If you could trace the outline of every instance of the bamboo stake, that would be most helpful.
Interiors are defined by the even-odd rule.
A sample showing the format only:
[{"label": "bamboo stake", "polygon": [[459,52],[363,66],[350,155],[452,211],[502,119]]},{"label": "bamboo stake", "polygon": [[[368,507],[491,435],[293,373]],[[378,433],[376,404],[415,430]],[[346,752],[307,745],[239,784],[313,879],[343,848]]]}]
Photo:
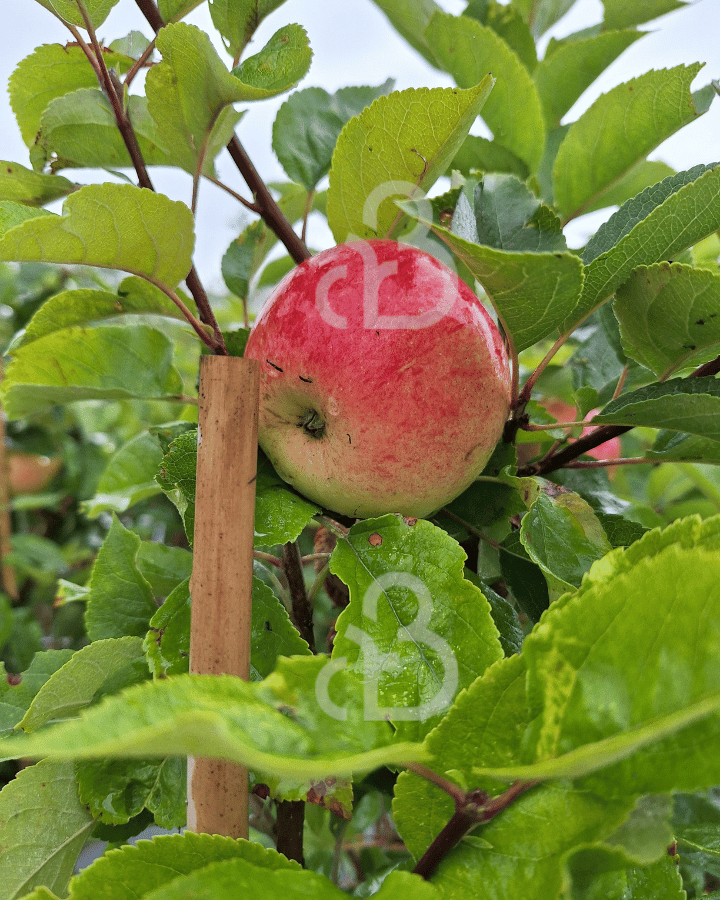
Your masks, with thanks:
[{"label": "bamboo stake", "polygon": [[[259,367],[256,361],[224,356],[203,356],[200,368],[200,397],[194,557],[191,584],[192,606],[190,652],[190,672],[197,674],[230,674],[249,680],[254,519],[259,383]],[[231,762],[200,757],[189,760],[188,785],[188,826],[192,831],[248,838],[248,770]]]}]

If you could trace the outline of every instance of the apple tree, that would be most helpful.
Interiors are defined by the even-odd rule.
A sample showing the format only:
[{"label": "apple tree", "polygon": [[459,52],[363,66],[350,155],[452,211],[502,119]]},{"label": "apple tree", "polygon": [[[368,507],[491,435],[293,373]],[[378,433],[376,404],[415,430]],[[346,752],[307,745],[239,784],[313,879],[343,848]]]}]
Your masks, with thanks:
[{"label": "apple tree", "polygon": [[[720,278],[720,163],[704,160],[680,173],[648,156],[669,137],[713,108],[714,83],[696,85],[701,63],[654,69],[605,92],[572,121],[567,114],[609,65],[642,37],[644,24],[677,8],[676,0],[637,4],[603,0],[603,20],[581,32],[544,40],[573,0],[472,0],[458,16],[433,3],[375,0],[393,28],[453,86],[372,84],[354,71],[337,93],[307,83],[312,54],[305,28],[284,18],[282,2],[208,0],[212,30],[192,24],[198,0],[134,0],[148,27],[110,41],[98,35],[116,0],[38,0],[57,20],[57,42],[41,46],[16,66],[8,92],[30,159],[0,164],[1,397],[7,453],[52,460],[46,483],[3,485],[3,553],[0,648],[6,678],[0,686],[0,900],[107,898],[357,897],[576,900],[720,896]],[[261,432],[272,380],[284,370],[268,346],[292,352],[295,405],[270,457],[257,452],[254,515],[250,678],[189,673],[196,510],[199,506],[198,370],[212,357],[241,357],[269,292],[285,304],[276,335],[250,338],[263,372],[259,399]],[[402,286],[378,255],[374,295],[367,276],[318,270],[309,237],[319,222],[345,261],[389,243],[440,262],[489,334],[504,368],[462,395],[463,332],[447,334],[448,310],[432,291],[403,308]],[[186,831],[186,758],[226,760],[246,767],[250,790],[249,838]],[[384,453],[365,466],[333,447],[325,493],[293,488],[282,454],[299,442],[300,487],[318,482],[318,449],[338,398],[320,390],[330,369],[338,391],[376,385],[351,423],[361,434],[376,425]],[[208,181],[231,193],[248,218],[222,257],[223,295],[207,291],[194,265],[197,198]],[[271,146],[287,177],[268,184],[242,144],[244,110],[282,94]],[[372,334],[318,335],[302,324],[307,293],[287,302],[288,285],[308,271],[320,271],[308,306],[348,328],[354,303],[373,303]],[[463,453],[448,496],[434,490],[446,475],[437,452],[412,442],[430,424],[452,450],[470,423],[482,455]],[[567,244],[574,222],[602,209],[604,221],[581,249]],[[182,170],[191,180],[182,197],[154,190],[160,168]],[[421,383],[392,406],[377,385],[398,391],[412,365]],[[412,315],[429,317],[447,340],[431,346]],[[397,507],[382,505],[396,481],[437,503],[398,493]],[[72,874],[88,842],[107,842],[95,860]],[[266,17],[278,27],[259,50],[250,41]],[[329,290],[342,278],[353,290],[342,310]],[[359,516],[343,506],[351,467]],[[219,179],[221,153],[232,161],[237,179]],[[217,478],[228,487],[237,475],[230,464]],[[324,417],[304,400],[311,384]],[[397,477],[378,478],[378,459]],[[153,825],[152,840],[130,842]]]}]

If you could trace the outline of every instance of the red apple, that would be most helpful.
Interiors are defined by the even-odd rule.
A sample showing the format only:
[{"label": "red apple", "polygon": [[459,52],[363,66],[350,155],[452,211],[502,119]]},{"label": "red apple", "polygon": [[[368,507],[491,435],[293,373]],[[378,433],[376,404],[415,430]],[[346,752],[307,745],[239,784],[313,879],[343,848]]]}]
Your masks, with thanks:
[{"label": "red apple", "polygon": [[23,494],[33,494],[42,490],[46,487],[61,468],[63,462],[59,459],[17,451],[8,451],[7,456],[7,473],[9,491],[12,496]]},{"label": "red apple", "polygon": [[[621,443],[619,437],[615,437],[594,448],[588,450],[585,454],[599,460],[613,460],[621,457]],[[577,421],[577,409],[560,400],[552,400],[543,404],[547,410],[552,415],[561,423]],[[586,414],[583,421],[590,422],[594,416],[598,414],[599,409],[594,409]],[[595,430],[596,426],[583,428],[580,436],[584,436]]]},{"label": "red apple", "polygon": [[436,511],[467,488],[484,467],[502,433],[510,403],[510,370],[501,335],[475,294],[442,263],[416,248],[387,240],[349,242],[318,254],[289,273],[269,298],[251,332],[245,355],[262,362],[259,441],[281,477],[322,507],[353,517],[369,517],[391,512],[420,517]]}]

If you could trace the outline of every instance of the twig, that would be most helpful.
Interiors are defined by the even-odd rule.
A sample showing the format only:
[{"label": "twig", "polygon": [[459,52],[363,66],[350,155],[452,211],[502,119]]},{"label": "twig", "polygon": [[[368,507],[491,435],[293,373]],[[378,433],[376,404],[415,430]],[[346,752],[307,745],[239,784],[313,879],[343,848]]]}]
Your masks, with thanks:
[{"label": "twig", "polygon": [[277,806],[277,835],[276,844],[277,850],[291,860],[295,860],[304,867],[305,865],[303,850],[303,831],[305,812],[305,801],[299,801],[278,801]]},{"label": "twig", "polygon": [[262,551],[254,550],[253,555],[254,559],[268,563],[278,568],[282,568],[283,564],[281,559],[272,555]]},{"label": "twig", "polygon": [[313,609],[309,602],[306,590],[300,553],[296,542],[288,542],[283,547],[282,561],[290,592],[292,607],[292,618],[300,634],[310,647],[311,652],[315,653],[315,646],[313,620]]},{"label": "twig", "polygon": [[491,798],[483,791],[477,790],[464,794],[461,801],[456,803],[456,812],[437,836],[413,870],[413,872],[427,878],[432,874],[443,859],[465,836],[473,828],[478,824],[489,821],[513,803],[516,798],[526,791],[535,786],[537,782],[518,782],[513,783],[501,796]]},{"label": "twig", "polygon": [[155,48],[155,38],[148,45],[141,55],[136,61],[126,75],[123,84],[127,89],[141,69],[144,67]]}]

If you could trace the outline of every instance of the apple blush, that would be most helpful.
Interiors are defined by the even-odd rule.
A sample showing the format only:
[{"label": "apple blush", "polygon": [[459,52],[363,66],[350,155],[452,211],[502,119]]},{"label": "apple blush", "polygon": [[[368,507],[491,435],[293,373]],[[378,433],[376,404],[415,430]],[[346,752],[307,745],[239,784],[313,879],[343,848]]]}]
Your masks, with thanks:
[{"label": "apple blush", "polygon": [[319,253],[290,272],[269,297],[250,334],[244,356],[261,362],[259,443],[283,479],[321,507],[352,517],[366,518],[392,512],[415,517],[428,516],[463,492],[483,469],[502,433],[510,407],[510,370],[501,335],[476,295],[446,266],[426,252],[389,240],[350,242]]}]

